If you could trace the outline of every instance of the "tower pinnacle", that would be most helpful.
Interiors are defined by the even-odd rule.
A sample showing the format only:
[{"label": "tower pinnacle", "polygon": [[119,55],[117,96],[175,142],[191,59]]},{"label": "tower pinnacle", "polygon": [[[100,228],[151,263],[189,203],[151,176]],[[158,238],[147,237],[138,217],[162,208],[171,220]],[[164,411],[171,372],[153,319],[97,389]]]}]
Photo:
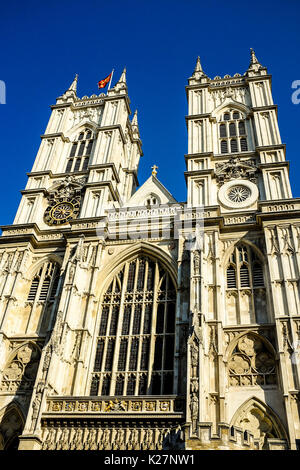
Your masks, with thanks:
[{"label": "tower pinnacle", "polygon": [[76,74],[74,79],[69,88],[67,91],[74,91],[76,95],[77,90],[78,74]]}]

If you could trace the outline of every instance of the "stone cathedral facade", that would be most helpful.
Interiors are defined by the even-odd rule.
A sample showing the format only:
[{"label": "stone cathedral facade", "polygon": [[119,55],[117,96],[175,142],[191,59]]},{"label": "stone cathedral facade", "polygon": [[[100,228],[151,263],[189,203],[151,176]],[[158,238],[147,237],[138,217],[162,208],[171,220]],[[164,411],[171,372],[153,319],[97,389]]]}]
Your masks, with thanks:
[{"label": "stone cathedral facade", "polygon": [[284,145],[281,141],[271,89],[271,77],[252,51],[250,65],[243,75],[209,78],[203,70],[199,60],[186,88],[188,105],[186,170],[187,200],[179,203],[159,181],[155,164],[149,179],[139,187],[137,173],[142,150],[136,111],[131,117],[125,70],[116,84],[105,93],[79,98],[77,94],[77,76],[69,88],[51,107],[52,112],[25,189],[13,224],[2,227],[0,257],[0,449],[68,450],[227,449],[296,449],[299,445],[300,304],[299,299],[300,243],[300,200],[292,197]]}]

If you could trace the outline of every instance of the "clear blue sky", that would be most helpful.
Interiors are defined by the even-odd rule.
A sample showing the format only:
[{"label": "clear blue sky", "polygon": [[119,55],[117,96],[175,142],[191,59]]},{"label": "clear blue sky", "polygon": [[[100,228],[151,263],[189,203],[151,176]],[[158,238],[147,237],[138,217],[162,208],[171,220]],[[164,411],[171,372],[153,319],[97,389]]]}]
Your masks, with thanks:
[{"label": "clear blue sky", "polygon": [[300,79],[299,19],[300,5],[299,0],[269,0],[235,1],[168,0],[62,1],[12,1],[2,4],[0,14],[1,60],[0,79],[6,82],[7,104],[0,106],[0,124],[2,171],[1,186],[0,225],[11,224],[20,200],[20,190],[25,188],[27,179],[26,172],[30,171],[50,114],[50,106],[68,87],[75,74],[79,74],[78,96],[98,94],[97,83],[115,68],[114,83],[119,77],[125,65],[127,69],[127,79],[132,112],[137,108],[144,155],[140,161],[139,180],[142,184],[150,174],[153,163],[159,165],[158,178],[180,202],[186,200],[186,188],[183,174],[185,170],[184,155],[187,151],[187,136],[185,122],[187,111],[185,86],[194,69],[197,56],[200,55],[203,68],[209,77],[245,72],[249,64],[251,46],[255,50],[257,57],[273,76],[273,97],[279,108],[278,116],[282,140],[287,146],[287,159],[291,161],[290,174],[294,197],[300,197],[299,128],[300,106],[292,103],[292,82]]}]

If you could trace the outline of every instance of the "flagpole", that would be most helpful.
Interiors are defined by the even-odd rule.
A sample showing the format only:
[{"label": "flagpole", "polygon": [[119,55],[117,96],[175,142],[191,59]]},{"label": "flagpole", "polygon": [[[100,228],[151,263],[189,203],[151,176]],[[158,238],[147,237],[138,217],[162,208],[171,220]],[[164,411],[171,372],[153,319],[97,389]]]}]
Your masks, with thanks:
[{"label": "flagpole", "polygon": [[111,76],[108,88],[109,91],[110,88],[112,79],[114,70],[113,68],[112,71]]}]

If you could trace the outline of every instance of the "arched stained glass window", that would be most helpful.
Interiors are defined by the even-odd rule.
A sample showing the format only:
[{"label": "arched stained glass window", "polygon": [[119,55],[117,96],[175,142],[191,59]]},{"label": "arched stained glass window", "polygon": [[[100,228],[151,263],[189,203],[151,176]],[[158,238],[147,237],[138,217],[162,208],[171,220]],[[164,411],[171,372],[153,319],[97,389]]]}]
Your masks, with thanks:
[{"label": "arched stained glass window", "polygon": [[90,395],[136,395],[171,394],[173,390],[174,350],[175,346],[175,309],[176,291],[169,273],[164,270],[158,261],[154,261],[146,256],[142,256],[131,261],[126,262],[114,277],[103,297],[100,312],[100,316],[95,348],[94,365],[92,373]]}]

